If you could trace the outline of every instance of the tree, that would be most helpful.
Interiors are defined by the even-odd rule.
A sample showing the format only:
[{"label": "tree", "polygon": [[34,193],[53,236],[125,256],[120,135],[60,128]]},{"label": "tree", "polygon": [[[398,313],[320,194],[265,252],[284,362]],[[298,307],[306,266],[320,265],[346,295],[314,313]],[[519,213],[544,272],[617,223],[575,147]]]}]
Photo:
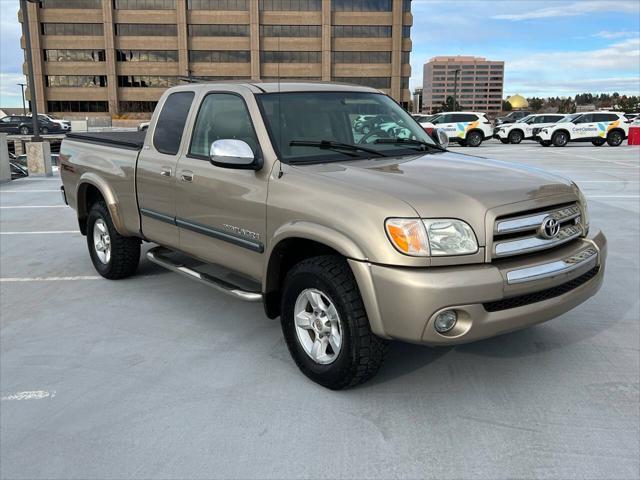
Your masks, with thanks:
[{"label": "tree", "polygon": [[576,106],[570,97],[566,99],[562,99],[559,104],[558,109],[558,113],[563,113],[568,114],[577,112],[576,111]]},{"label": "tree", "polygon": [[456,99],[455,101],[453,96],[447,96],[446,100],[442,105],[442,111],[458,111],[461,109],[459,103]]},{"label": "tree", "polygon": [[528,99],[529,108],[535,112],[541,110],[545,103],[544,100],[537,97],[533,97]]},{"label": "tree", "polygon": [[505,111],[512,111],[513,108],[511,104],[507,101],[503,101],[502,104],[502,110]]}]

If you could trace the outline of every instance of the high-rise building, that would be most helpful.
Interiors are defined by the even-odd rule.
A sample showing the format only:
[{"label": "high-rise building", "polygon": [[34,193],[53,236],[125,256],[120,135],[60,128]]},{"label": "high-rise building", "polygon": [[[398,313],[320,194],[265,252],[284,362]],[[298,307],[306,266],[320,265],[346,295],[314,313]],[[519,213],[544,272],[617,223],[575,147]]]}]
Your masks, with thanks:
[{"label": "high-rise building", "polygon": [[461,56],[440,56],[432,58],[424,65],[423,80],[423,111],[430,113],[435,109],[439,109],[449,96],[457,100],[461,110],[485,112],[489,113],[501,111],[502,106],[504,75],[504,61],[491,61],[481,57]]},{"label": "high-rise building", "polygon": [[69,115],[138,113],[149,115],[165,88],[184,82],[184,76],[209,80],[302,80],[346,82],[371,86],[384,91],[406,106],[411,99],[409,88],[412,14],[410,0],[42,0],[28,4],[31,42],[34,65],[36,97],[39,111]]}]

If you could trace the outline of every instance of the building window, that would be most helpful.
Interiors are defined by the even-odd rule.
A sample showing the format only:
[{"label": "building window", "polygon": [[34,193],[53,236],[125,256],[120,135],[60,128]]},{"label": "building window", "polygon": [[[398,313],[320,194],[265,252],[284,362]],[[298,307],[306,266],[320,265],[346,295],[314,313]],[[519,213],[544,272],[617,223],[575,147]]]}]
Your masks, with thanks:
[{"label": "building window", "polygon": [[344,83],[348,83],[376,88],[381,89],[387,89],[391,87],[391,77],[333,77],[333,80],[339,82]]},{"label": "building window", "polygon": [[156,101],[119,101],[119,111],[122,113],[144,113],[153,112],[158,102]]},{"label": "building window", "polygon": [[405,25],[402,28],[402,34],[403,38],[410,38],[411,32],[411,26]]},{"label": "building window", "polygon": [[195,10],[218,10],[241,11],[248,11],[248,0],[188,0],[188,9]]},{"label": "building window", "polygon": [[197,80],[201,81],[222,82],[229,81],[246,80],[250,80],[251,76],[192,76],[191,78],[197,79]]},{"label": "building window", "polygon": [[410,12],[411,10],[411,0],[403,0],[403,11],[406,12]]},{"label": "building window", "polygon": [[388,38],[392,36],[392,30],[390,26],[350,25],[336,25],[332,27],[334,38],[342,38],[346,37],[359,38]]},{"label": "building window", "polygon": [[260,56],[261,62],[266,63],[321,63],[321,52],[317,51],[261,51]]},{"label": "building window", "polygon": [[410,62],[410,51],[403,51],[401,55],[401,63],[404,64],[409,64]]},{"label": "building window", "polygon": [[305,82],[316,81],[320,81],[323,79],[320,77],[261,77],[262,82],[280,82],[284,83],[291,82]]},{"label": "building window", "polygon": [[319,25],[260,25],[260,35],[264,37],[321,37],[321,31],[322,27]]},{"label": "building window", "polygon": [[335,11],[368,11],[387,12],[392,11],[392,0],[333,0],[332,5],[332,9]]},{"label": "building window", "polygon": [[114,9],[123,10],[171,10],[176,8],[176,0],[113,0]]},{"label": "building window", "polygon": [[178,62],[178,51],[172,50],[116,50],[116,60],[122,62]]},{"label": "building window", "polygon": [[164,76],[142,75],[132,75],[130,76],[118,76],[118,87],[141,88],[166,88],[174,86],[178,84],[178,79],[174,76]]},{"label": "building window", "polygon": [[321,11],[322,0],[260,0],[259,6],[260,10],[267,11]]},{"label": "building window", "polygon": [[359,63],[380,64],[391,63],[391,52],[385,51],[335,51],[332,53],[333,57],[333,63]]},{"label": "building window", "polygon": [[41,23],[41,31],[42,35],[62,35],[69,36],[73,35],[82,36],[103,36],[103,23]]},{"label": "building window", "polygon": [[94,113],[101,112],[108,112],[108,101],[47,101],[47,110],[49,113],[58,112],[90,112]]},{"label": "building window", "polygon": [[177,24],[115,24],[116,36],[177,36]]},{"label": "building window", "polygon": [[189,34],[191,36],[227,37],[244,37],[249,36],[249,25],[231,24],[193,24],[188,26]]},{"label": "building window", "polygon": [[189,52],[189,62],[224,63],[246,63],[250,62],[250,51],[229,51],[207,50],[193,50]]},{"label": "building window", "polygon": [[78,88],[93,87],[107,87],[107,77],[103,75],[92,76],[88,75],[50,75],[46,77],[46,87],[74,87]]},{"label": "building window", "polygon": [[106,59],[104,50],[60,49],[48,49],[44,51],[45,61],[50,62],[102,62]]},{"label": "building window", "polygon": [[400,85],[401,89],[408,89],[409,87],[409,77],[401,77],[401,83]]},{"label": "building window", "polygon": [[40,0],[40,4],[41,8],[55,8],[78,9],[102,9],[102,0]]}]

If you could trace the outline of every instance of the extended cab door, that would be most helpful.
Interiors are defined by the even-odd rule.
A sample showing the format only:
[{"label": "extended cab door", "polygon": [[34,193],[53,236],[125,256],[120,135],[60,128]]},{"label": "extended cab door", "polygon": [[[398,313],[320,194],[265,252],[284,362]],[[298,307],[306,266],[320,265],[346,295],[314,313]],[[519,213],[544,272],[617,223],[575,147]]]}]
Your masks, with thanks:
[{"label": "extended cab door", "polygon": [[264,239],[266,230],[266,204],[269,173],[265,167],[259,171],[227,168],[212,165],[209,155],[211,146],[215,140],[230,139],[242,140],[250,146],[258,159],[261,153],[248,105],[259,116],[253,95],[243,96],[240,88],[237,93],[228,91],[220,92],[212,91],[204,95],[192,126],[189,146],[179,160],[176,184],[176,221],[180,231],[180,250],[205,261],[224,266],[254,279],[261,279],[263,264]]},{"label": "extended cab door", "polygon": [[138,158],[136,180],[138,201],[141,217],[141,229],[145,238],[165,246],[179,248],[179,232],[175,222],[176,211],[175,196],[176,171],[181,143],[186,142],[184,132],[186,123],[195,95],[193,91],[179,91],[168,95],[162,107],[152,131],[148,131],[144,146]]}]

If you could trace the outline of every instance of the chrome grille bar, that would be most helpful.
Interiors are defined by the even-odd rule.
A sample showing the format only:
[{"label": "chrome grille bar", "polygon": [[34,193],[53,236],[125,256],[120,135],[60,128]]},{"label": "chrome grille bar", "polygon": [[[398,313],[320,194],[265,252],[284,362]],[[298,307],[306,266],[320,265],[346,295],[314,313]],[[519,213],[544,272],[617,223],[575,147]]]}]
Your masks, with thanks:
[{"label": "chrome grille bar", "polygon": [[567,273],[596,261],[597,259],[597,249],[590,247],[582,251],[569,257],[557,261],[507,272],[507,282],[510,284],[516,284],[548,278]]},{"label": "chrome grille bar", "polygon": [[560,229],[558,235],[551,239],[545,239],[536,235],[518,238],[512,240],[498,241],[494,243],[494,257],[505,257],[515,255],[524,254],[555,247],[561,245],[581,236],[583,232],[581,225],[569,225]]},{"label": "chrome grille bar", "polygon": [[539,227],[544,219],[550,216],[562,223],[578,217],[581,213],[579,206],[574,204],[569,206],[557,209],[553,209],[544,212],[497,221],[495,227],[494,234],[504,234],[520,232],[535,229]]}]

